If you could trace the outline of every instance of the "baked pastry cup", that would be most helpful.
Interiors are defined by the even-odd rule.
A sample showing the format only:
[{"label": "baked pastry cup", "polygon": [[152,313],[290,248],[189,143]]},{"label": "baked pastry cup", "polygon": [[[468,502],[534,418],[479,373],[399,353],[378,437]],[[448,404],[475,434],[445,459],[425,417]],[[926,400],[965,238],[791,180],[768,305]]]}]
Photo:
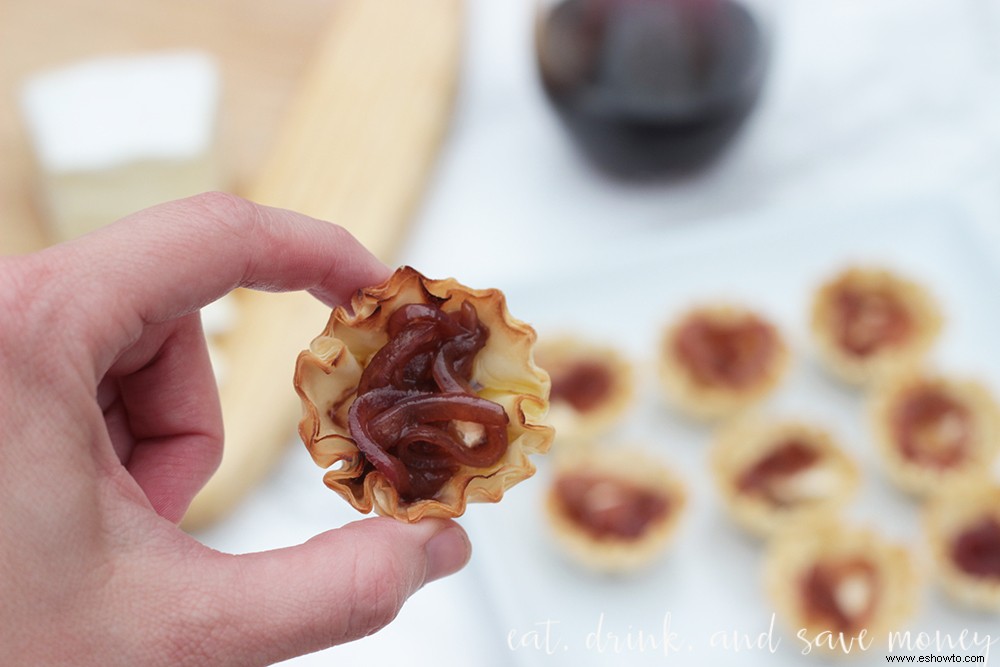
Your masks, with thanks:
[{"label": "baked pastry cup", "polygon": [[811,313],[811,329],[821,360],[833,374],[850,383],[863,384],[879,376],[918,365],[938,336],[942,326],[942,317],[935,301],[926,289],[917,283],[893,272],[880,268],[852,267],[836,275],[820,287],[814,298]]},{"label": "baked pastry cup", "polygon": [[918,603],[920,575],[912,557],[905,547],[887,542],[873,530],[846,525],[830,514],[797,523],[779,534],[770,544],[765,556],[765,585],[777,612],[783,617],[786,626],[800,638],[829,653],[845,654],[853,639],[855,648],[863,632],[865,643],[883,643],[890,632],[897,630],[916,610]]},{"label": "baked pastry cup", "polygon": [[297,359],[294,384],[303,402],[303,415],[298,431],[317,465],[329,469],[323,481],[361,512],[375,512],[410,522],[426,517],[454,517],[463,514],[467,502],[497,502],[507,489],[535,473],[527,455],[547,452],[554,433],[544,420],[548,406],[549,377],[532,361],[536,335],[532,327],[511,317],[501,291],[469,289],[452,279],[431,280],[409,267],[401,267],[382,285],[358,291],[349,308],[337,307],[324,330]]},{"label": "baked pastry cup", "polygon": [[668,327],[662,339],[659,357],[659,376],[668,400],[682,411],[696,418],[709,419],[731,415],[760,401],[776,387],[787,371],[790,355],[785,341],[777,327],[760,314],[736,305],[722,304],[695,308],[685,313]]},{"label": "baked pastry cup", "polygon": [[946,592],[959,603],[979,610],[1000,612],[1000,487],[985,480],[952,485],[935,497],[929,504],[925,514],[925,524],[938,579]]},{"label": "baked pastry cup", "polygon": [[998,426],[998,408],[990,392],[978,382],[912,372],[893,376],[882,381],[872,395],[870,411],[874,438],[888,476],[901,489],[918,496],[926,495],[950,483],[968,476],[974,476],[993,462],[1000,446]]},{"label": "baked pastry cup", "polygon": [[549,423],[553,426],[560,441],[595,437],[605,432],[619,420],[630,406],[635,396],[635,379],[632,364],[613,346],[590,342],[571,335],[563,335],[550,338],[542,337],[536,349],[535,360],[538,365],[550,374],[551,382]]},{"label": "baked pastry cup", "polygon": [[846,504],[856,492],[860,482],[860,472],[857,465],[837,444],[827,430],[802,422],[789,420],[765,420],[757,418],[738,421],[722,431],[713,445],[711,453],[711,469],[723,502],[729,513],[740,526],[759,536],[770,536],[787,526],[819,512],[828,512]]},{"label": "baked pastry cup", "polygon": [[587,445],[573,448],[572,455],[558,457],[546,500],[546,511],[554,539],[572,560],[589,569],[610,574],[624,574],[648,566],[662,554],[674,535],[687,502],[687,492],[679,477],[663,463],[634,448],[596,448]]}]

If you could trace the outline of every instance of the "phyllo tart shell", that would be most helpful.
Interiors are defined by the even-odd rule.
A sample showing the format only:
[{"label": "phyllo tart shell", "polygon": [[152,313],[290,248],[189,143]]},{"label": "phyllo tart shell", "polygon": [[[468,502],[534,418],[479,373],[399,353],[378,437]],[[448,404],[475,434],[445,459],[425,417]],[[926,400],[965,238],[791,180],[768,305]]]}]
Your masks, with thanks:
[{"label": "phyllo tart shell", "polygon": [[589,569],[610,574],[623,574],[646,567],[660,556],[674,536],[687,503],[687,491],[679,476],[663,463],[635,447],[598,448],[582,445],[561,452],[571,452],[557,458],[545,505],[553,537],[570,559]]},{"label": "phyllo tart shell", "polygon": [[695,418],[711,419],[729,416],[762,400],[780,383],[788,368],[790,356],[787,344],[779,329],[761,314],[735,304],[717,304],[693,308],[683,314],[667,327],[661,341],[659,353],[659,376],[668,401],[683,412]]},{"label": "phyllo tart shell", "polygon": [[497,289],[469,289],[453,279],[431,280],[409,267],[401,267],[382,285],[358,291],[348,308],[335,308],[324,330],[297,359],[294,384],[304,406],[299,432],[315,463],[328,470],[323,482],[361,512],[375,511],[410,523],[424,517],[454,517],[463,514],[467,502],[497,502],[507,489],[535,473],[529,455],[547,452],[554,434],[544,420],[548,409],[549,377],[532,361],[536,335],[531,327],[509,315],[504,295]]},{"label": "phyllo tart shell", "polygon": [[802,639],[835,655],[853,639],[857,640],[864,633],[865,641],[877,646],[884,642],[890,632],[898,630],[916,610],[919,602],[920,574],[912,556],[905,547],[888,542],[873,529],[855,527],[844,524],[831,513],[797,523],[781,533],[770,543],[765,558],[765,584],[772,601],[788,628]]},{"label": "phyllo tart shell", "polygon": [[919,364],[940,333],[942,320],[938,305],[926,288],[916,282],[886,269],[867,267],[851,267],[834,276],[819,288],[813,300],[810,326],[821,360],[833,374],[850,383],[863,384],[888,373],[898,372]]},{"label": "phyllo tart shell", "polygon": [[833,510],[845,504],[853,497],[860,483],[859,467],[839,446],[827,430],[804,422],[791,420],[768,420],[759,417],[740,420],[723,429],[716,439],[711,452],[711,469],[723,502],[733,519],[745,529],[760,536],[770,536],[791,523],[802,520],[811,514]]},{"label": "phyllo tart shell", "polygon": [[873,434],[888,477],[903,490],[918,496],[927,495],[956,480],[977,475],[992,463],[1000,447],[1000,418],[996,402],[988,389],[977,381],[914,372],[898,374],[884,379],[873,392],[870,409]]},{"label": "phyllo tart shell", "polygon": [[951,485],[932,499],[926,510],[925,523],[938,578],[945,591],[957,602],[978,610],[1000,612],[1000,486],[985,480]]},{"label": "phyllo tart shell", "polygon": [[550,397],[549,423],[553,426],[560,441],[570,441],[581,437],[592,438],[604,433],[616,424],[632,404],[635,394],[635,374],[631,363],[614,346],[588,341],[573,335],[564,334],[548,338],[542,336],[536,349],[535,362],[550,375],[552,386]]}]

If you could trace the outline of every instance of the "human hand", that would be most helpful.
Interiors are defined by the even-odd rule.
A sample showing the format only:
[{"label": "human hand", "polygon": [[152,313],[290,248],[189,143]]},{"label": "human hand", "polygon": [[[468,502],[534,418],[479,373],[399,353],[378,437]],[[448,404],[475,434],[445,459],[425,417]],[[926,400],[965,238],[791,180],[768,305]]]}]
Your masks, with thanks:
[{"label": "human hand", "polygon": [[219,553],[201,544],[176,527],[191,500],[220,462],[223,422],[197,309],[239,286],[274,291],[305,289],[329,305],[344,303],[357,288],[381,282],[390,272],[341,228],[286,211],[261,207],[228,195],[209,194],[148,209],[79,240],[27,256],[0,259],[0,629],[0,665],[264,665],[370,634],[392,620],[405,600],[424,583],[459,570],[469,558],[469,543],[462,529],[452,521],[426,520],[410,526],[383,518],[367,519],[321,534],[299,546],[240,556]]}]

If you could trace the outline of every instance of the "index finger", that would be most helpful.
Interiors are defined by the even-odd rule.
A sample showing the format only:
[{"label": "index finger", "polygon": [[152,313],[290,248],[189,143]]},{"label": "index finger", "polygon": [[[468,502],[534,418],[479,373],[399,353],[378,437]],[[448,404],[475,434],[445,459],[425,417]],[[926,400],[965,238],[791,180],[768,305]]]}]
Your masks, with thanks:
[{"label": "index finger", "polygon": [[106,321],[123,322],[130,328],[173,319],[198,309],[239,286],[272,291],[307,290],[329,305],[344,304],[357,289],[381,282],[391,271],[342,227],[287,210],[267,207],[223,193],[209,193],[149,208],[59,248],[62,275],[78,290],[73,298]]}]

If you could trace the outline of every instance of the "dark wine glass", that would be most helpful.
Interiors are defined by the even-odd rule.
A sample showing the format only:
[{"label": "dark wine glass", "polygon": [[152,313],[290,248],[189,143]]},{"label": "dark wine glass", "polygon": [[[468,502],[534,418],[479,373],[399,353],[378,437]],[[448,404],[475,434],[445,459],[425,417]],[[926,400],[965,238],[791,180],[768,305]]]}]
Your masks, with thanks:
[{"label": "dark wine glass", "polygon": [[737,134],[756,102],[766,75],[768,57],[767,36],[759,13],[740,0],[554,0],[541,3],[537,26],[537,58],[544,90],[573,138],[587,156],[606,171],[628,178],[683,173],[701,168],[719,156]]}]

